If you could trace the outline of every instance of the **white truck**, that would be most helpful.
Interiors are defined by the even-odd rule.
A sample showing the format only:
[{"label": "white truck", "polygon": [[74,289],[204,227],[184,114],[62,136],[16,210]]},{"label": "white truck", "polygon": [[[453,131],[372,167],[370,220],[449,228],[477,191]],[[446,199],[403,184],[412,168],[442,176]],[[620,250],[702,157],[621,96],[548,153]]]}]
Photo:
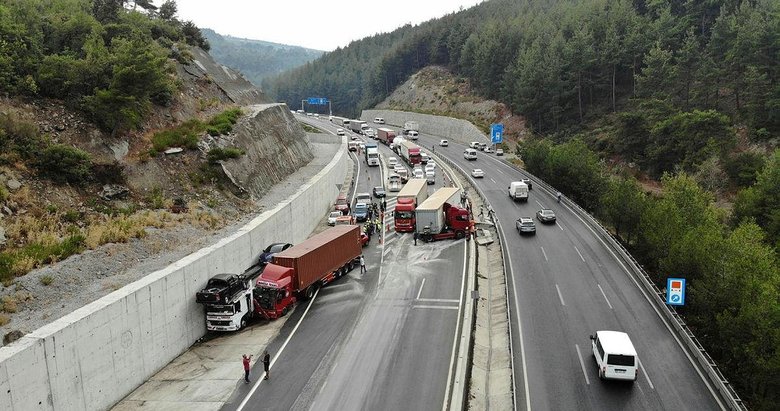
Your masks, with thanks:
[{"label": "white truck", "polygon": [[[404,124],[403,130],[403,134],[407,135],[411,137],[415,137],[412,139],[416,139],[416,138],[419,133],[419,123],[415,121],[406,121]],[[414,132],[415,133],[410,133],[410,132]]]},{"label": "white truck", "polygon": [[249,270],[245,273],[240,275],[222,274],[217,275],[210,279],[206,288],[197,294],[197,301],[204,305],[205,310],[207,331],[236,331],[245,327],[248,320],[254,316],[255,310],[253,292],[255,288],[255,283],[262,270]]},{"label": "white truck", "polygon": [[379,155],[377,146],[371,147],[367,146],[365,150],[365,156],[368,166],[380,166],[379,159]]},{"label": "white truck", "polygon": [[508,193],[509,197],[515,201],[520,201],[527,202],[529,193],[527,184],[521,181],[514,181],[516,182],[511,182],[508,188]]},{"label": "white truck", "polygon": [[349,126],[351,130],[359,134],[364,134],[365,129],[369,129],[367,122],[359,120],[350,120],[350,122]]}]

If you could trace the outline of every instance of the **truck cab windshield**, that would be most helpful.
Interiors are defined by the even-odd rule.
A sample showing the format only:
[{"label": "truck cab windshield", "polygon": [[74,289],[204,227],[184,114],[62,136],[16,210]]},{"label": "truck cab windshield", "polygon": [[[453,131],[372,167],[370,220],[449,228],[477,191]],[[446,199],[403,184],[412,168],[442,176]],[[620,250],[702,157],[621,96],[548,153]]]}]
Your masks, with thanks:
[{"label": "truck cab windshield", "polygon": [[267,309],[274,309],[276,304],[278,300],[284,299],[284,291],[279,289],[263,287],[256,291],[256,296],[259,303],[262,308]]},{"label": "truck cab windshield", "polygon": [[206,305],[206,310],[208,314],[233,315],[235,312],[234,306],[232,305]]},{"label": "truck cab windshield", "polygon": [[413,211],[395,211],[394,216],[397,219],[409,219],[413,218]]}]

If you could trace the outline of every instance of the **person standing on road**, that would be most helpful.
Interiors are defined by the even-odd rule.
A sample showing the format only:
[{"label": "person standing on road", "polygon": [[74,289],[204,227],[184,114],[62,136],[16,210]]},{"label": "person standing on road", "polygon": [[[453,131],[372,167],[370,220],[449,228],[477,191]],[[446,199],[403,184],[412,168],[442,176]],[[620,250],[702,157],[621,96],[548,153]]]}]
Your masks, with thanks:
[{"label": "person standing on road", "polygon": [[246,356],[248,355],[244,354],[242,356],[243,367],[245,372],[245,382],[247,385],[250,381],[249,379],[250,369],[250,362],[252,355]]},{"label": "person standing on road", "polygon": [[361,274],[365,273],[367,272],[365,264],[365,260],[362,254],[360,257]]},{"label": "person standing on road", "polygon": [[263,362],[265,374],[265,378],[263,379],[268,380],[270,377],[270,356],[267,350],[265,350],[264,353],[263,358]]},{"label": "person standing on road", "polygon": [[415,246],[417,245],[418,235],[417,231],[415,230],[413,233],[414,244]]},{"label": "person standing on road", "polygon": [[384,198],[382,201],[382,212],[386,211],[387,208],[386,201]]}]

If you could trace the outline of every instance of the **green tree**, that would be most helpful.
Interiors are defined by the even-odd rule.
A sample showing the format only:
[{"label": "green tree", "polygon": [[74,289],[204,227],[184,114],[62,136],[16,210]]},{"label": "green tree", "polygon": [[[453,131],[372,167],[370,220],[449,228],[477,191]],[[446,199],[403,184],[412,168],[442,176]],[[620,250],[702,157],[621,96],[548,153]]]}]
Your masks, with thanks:
[{"label": "green tree", "polygon": [[609,224],[615,228],[616,236],[623,239],[625,243],[630,245],[632,237],[638,228],[646,206],[646,200],[645,196],[636,180],[632,178],[613,178],[609,180],[607,188],[600,202],[601,206],[599,209],[601,214]]},{"label": "green tree", "polygon": [[762,171],[758,176],[756,183],[752,186],[739,192],[734,205],[734,217],[736,222],[743,222],[753,218],[757,224],[764,229],[767,235],[767,240],[780,250],[780,183],[780,149],[776,149]]},{"label": "green tree", "polygon": [[162,3],[160,7],[158,12],[161,19],[169,21],[173,20],[176,15],[178,11],[178,6],[174,0],[167,0]]}]

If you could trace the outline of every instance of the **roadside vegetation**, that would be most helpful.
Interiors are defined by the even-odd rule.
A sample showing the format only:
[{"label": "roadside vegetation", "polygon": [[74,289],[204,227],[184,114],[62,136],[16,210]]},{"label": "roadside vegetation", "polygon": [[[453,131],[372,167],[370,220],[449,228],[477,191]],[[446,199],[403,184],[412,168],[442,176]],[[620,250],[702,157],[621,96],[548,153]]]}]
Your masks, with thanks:
[{"label": "roadside vegetation", "polygon": [[227,109],[221,113],[214,116],[208,122],[204,122],[197,119],[191,119],[175,127],[156,132],[152,137],[152,146],[151,155],[155,155],[171,147],[178,147],[190,149],[195,149],[200,138],[205,132],[212,136],[216,136],[230,133],[241,115],[243,111],[239,108]]},{"label": "roadside vegetation", "polygon": [[[72,108],[84,112],[103,130],[114,133],[138,127],[153,105],[168,105],[176,88],[170,57],[186,63],[190,59],[188,46],[198,46],[208,50],[209,46],[196,26],[176,19],[177,6],[174,1],[166,0],[159,8],[146,1],[131,2],[123,0],[27,0],[0,3],[0,36],[3,40],[0,50],[0,89],[11,95],[52,98],[62,100]],[[133,5],[131,9],[125,7],[126,3]]]}]

